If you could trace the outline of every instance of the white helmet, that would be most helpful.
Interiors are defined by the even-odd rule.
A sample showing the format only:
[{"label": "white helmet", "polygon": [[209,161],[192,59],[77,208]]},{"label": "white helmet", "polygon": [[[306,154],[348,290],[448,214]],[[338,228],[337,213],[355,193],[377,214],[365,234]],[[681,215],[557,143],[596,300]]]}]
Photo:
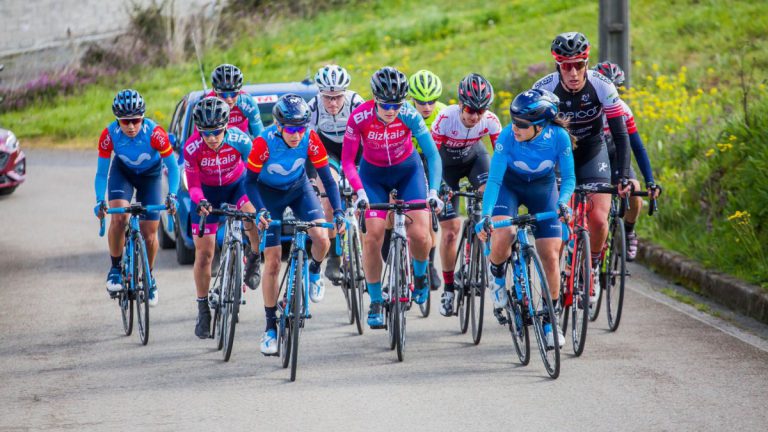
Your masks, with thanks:
[{"label": "white helmet", "polygon": [[334,64],[330,64],[319,69],[314,78],[316,84],[321,92],[328,92],[345,91],[348,87],[350,83],[350,77],[347,71],[342,67]]}]

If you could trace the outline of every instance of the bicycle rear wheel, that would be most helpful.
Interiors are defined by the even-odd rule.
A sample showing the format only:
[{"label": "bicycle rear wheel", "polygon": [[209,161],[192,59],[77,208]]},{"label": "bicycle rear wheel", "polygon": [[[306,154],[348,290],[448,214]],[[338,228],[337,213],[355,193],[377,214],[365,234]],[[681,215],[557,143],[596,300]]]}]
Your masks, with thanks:
[{"label": "bicycle rear wheel", "polygon": [[616,218],[613,225],[609,260],[607,272],[602,279],[606,294],[607,305],[607,318],[610,331],[617,331],[620,322],[623,306],[623,301],[625,289],[626,269],[626,242],[624,221],[620,218]]},{"label": "bicycle rear wheel", "polygon": [[242,279],[242,246],[239,242],[234,245],[229,247],[229,255],[227,269],[229,273],[226,286],[222,297],[223,299],[222,309],[223,313],[222,321],[223,325],[221,333],[224,341],[223,346],[223,353],[224,361],[229,361],[231,356],[241,297]]},{"label": "bicycle rear wheel", "polygon": [[572,340],[572,347],[575,355],[580,356],[583,352],[587,336],[587,332],[589,320],[588,316],[589,310],[589,291],[591,280],[591,256],[590,251],[589,236],[587,232],[583,230],[578,233],[576,245],[574,252],[575,257],[572,263],[573,278],[571,315],[572,328],[571,332]]},{"label": "bicycle rear wheel", "polygon": [[469,294],[469,298],[472,335],[473,341],[475,345],[479,344],[482,336],[484,312],[485,288],[487,285],[487,263],[482,251],[482,246],[476,238],[472,243],[471,254],[472,260],[470,264],[470,272],[469,283],[471,288]]},{"label": "bicycle rear wheel", "polygon": [[[514,291],[514,285],[513,290],[509,294],[511,299],[506,310],[508,326],[519,361],[523,365],[527,365],[530,360],[530,343],[528,327],[525,323],[524,314],[524,309],[522,304]],[[514,284],[513,269],[514,263],[508,263],[507,268],[507,276],[506,280],[510,281]]]},{"label": "bicycle rear wheel", "polygon": [[291,326],[291,363],[290,380],[295,381],[296,377],[298,358],[298,354],[299,338],[303,311],[304,295],[304,251],[298,250],[296,254],[296,267],[294,281],[294,291],[291,304],[292,325]]},{"label": "bicycle rear wheel", "polygon": [[[533,247],[528,247],[524,250],[530,297],[530,304],[534,314],[532,321],[541,357],[548,375],[555,380],[559,376],[560,366],[560,353],[556,330],[557,326],[557,317],[554,311],[544,271],[537,253]],[[552,349],[546,346],[546,329],[549,325],[549,331],[553,332],[554,343]]]},{"label": "bicycle rear wheel", "polygon": [[136,314],[140,340],[143,345],[147,345],[149,338],[149,291],[151,283],[151,275],[144,240],[138,235],[134,240],[134,270],[133,274],[134,280],[134,290],[136,305]]}]

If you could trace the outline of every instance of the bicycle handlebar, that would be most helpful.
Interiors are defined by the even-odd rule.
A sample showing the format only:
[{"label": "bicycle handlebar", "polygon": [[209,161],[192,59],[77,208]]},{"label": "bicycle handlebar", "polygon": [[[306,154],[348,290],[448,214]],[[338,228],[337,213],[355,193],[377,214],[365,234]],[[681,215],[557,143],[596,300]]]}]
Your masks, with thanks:
[{"label": "bicycle handlebar", "polygon": [[[154,213],[168,209],[166,204],[143,206],[138,202],[125,207],[115,207],[106,209],[106,214],[129,214],[132,216],[137,216],[148,213]],[[105,218],[100,218],[100,225],[99,236],[103,237],[105,233]]]},{"label": "bicycle handlebar", "polygon": [[[540,221],[554,219],[559,217],[559,213],[555,211],[551,211],[547,212],[543,212],[534,214],[527,214],[490,223],[494,229],[508,227],[513,225],[520,226],[530,225]],[[484,251],[485,256],[489,256],[491,248],[490,241],[490,237],[489,235],[487,241],[485,242]]]}]

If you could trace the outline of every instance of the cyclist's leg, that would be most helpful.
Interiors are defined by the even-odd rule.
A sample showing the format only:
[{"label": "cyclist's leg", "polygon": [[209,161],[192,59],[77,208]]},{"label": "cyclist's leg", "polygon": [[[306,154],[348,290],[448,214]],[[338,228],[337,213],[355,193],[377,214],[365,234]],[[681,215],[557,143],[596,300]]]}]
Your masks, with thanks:
[{"label": "cyclist's leg", "polygon": [[[366,232],[363,236],[363,264],[368,292],[371,300],[371,304],[381,305],[382,299],[381,277],[382,267],[382,256],[381,249],[384,239],[384,232],[386,224],[386,211],[367,210],[365,214],[366,222]],[[388,181],[385,169],[371,165],[363,159],[360,163],[360,179],[371,203],[382,203],[389,202],[389,192],[392,186]],[[371,312],[375,312],[377,316],[376,321],[380,316],[380,307],[375,311],[373,305],[369,314],[369,325]]]},{"label": "cyclist's leg", "polygon": [[[132,176],[132,182],[136,190],[136,200],[145,206],[162,204],[162,174],[159,170],[155,173],[139,176]],[[160,212],[154,212],[145,214],[140,216],[140,227],[142,235],[145,241],[147,254],[151,271],[154,268],[154,263],[158,248],[157,231],[159,224]]]},{"label": "cyclist's leg", "polygon": [[[491,253],[489,257],[489,264],[491,276],[489,283],[489,292],[494,305],[494,314],[501,323],[505,321],[501,310],[507,302],[506,291],[506,267],[511,251],[511,246],[516,234],[516,229],[513,227],[494,229],[491,236]],[[492,213],[492,220],[497,221],[516,216],[518,211],[519,203],[517,194],[506,181],[502,181],[498,197]]]},{"label": "cyclist's leg", "polygon": [[[195,211],[191,211],[191,216],[193,240],[195,244],[195,260],[193,270],[198,299],[207,297],[211,276],[212,264],[215,251],[216,237],[220,217],[209,214],[206,218],[206,223],[204,227],[204,234],[202,238],[198,237],[199,229],[201,218]],[[219,208],[222,203],[229,202],[229,198],[236,186],[231,185],[214,187],[210,186],[202,185],[203,194],[210,204],[212,208]]]},{"label": "cyclist's leg", "polygon": [[[458,215],[459,207],[459,197],[455,196],[449,201],[445,203],[446,208],[439,215],[441,231],[440,254],[445,284],[444,291],[449,292],[454,292],[454,271],[456,263],[456,257],[457,245],[460,234],[462,222]],[[468,170],[463,170],[461,166],[456,166],[444,171],[443,177],[446,184],[453,190],[458,190],[460,180]]]},{"label": "cyclist's leg", "polygon": [[[322,262],[325,257],[330,245],[327,229],[316,227],[307,231],[312,241],[311,250],[309,256],[308,267],[310,283],[309,292],[311,301],[315,303],[321,301],[324,297],[325,289],[324,282],[320,274]],[[310,182],[306,181],[296,197],[290,202],[289,206],[300,220],[319,222],[325,222],[322,207],[316,194],[314,194]]]},{"label": "cyclist's leg", "polygon": [[[117,160],[112,163],[109,173],[108,182],[108,204],[110,208],[123,207],[128,206],[133,197],[134,191],[134,187],[129,180],[124,169],[120,165]],[[108,231],[108,242],[111,256],[114,260],[122,256],[125,239],[125,230],[128,223],[129,215],[125,214],[114,214],[110,216],[110,223]]]},{"label": "cyclist's leg", "polygon": [[[610,210],[611,196],[607,194],[591,194],[588,199],[591,203],[589,207],[588,221],[590,238],[590,242],[593,264],[599,259],[602,249],[607,237],[608,231],[608,215]],[[576,169],[577,184],[594,184],[610,186],[611,177],[610,161],[607,150],[604,144],[599,152],[591,159],[580,165]]]},{"label": "cyclist's leg", "polygon": [[[411,254],[413,259],[414,291],[414,300],[421,305],[426,300],[430,288],[427,282],[428,260],[432,243],[430,234],[431,226],[431,213],[427,210],[416,210],[408,212],[411,222],[406,228]],[[396,179],[400,198],[407,202],[424,202],[427,194],[423,167],[420,159],[415,152],[404,161],[395,167],[390,167],[391,176]]]}]

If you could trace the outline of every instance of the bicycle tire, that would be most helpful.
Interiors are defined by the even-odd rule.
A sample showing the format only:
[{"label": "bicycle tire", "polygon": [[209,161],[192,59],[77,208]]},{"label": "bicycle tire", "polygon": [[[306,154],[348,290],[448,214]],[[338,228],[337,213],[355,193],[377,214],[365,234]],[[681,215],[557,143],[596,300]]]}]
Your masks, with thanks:
[{"label": "bicycle tire", "polygon": [[467,222],[466,222],[458,245],[456,265],[459,265],[454,272],[454,280],[455,282],[456,314],[459,318],[459,328],[461,334],[466,334],[469,327],[470,304],[468,296],[469,292],[468,285],[468,278],[464,276],[469,274],[469,270],[465,264],[466,260]]},{"label": "bicycle tire", "polygon": [[[278,333],[279,351],[281,359],[282,368],[286,368],[290,365],[291,342],[291,327],[293,323],[289,316],[290,312],[290,305],[284,303],[284,308],[281,312],[279,322]],[[293,281],[288,281],[288,277],[290,270],[291,263],[290,260],[284,272],[279,292],[287,292],[290,288],[287,284],[293,284]]]},{"label": "bicycle tire", "polygon": [[242,266],[243,261],[242,256],[242,244],[238,242],[233,246],[229,246],[229,262],[228,269],[229,273],[228,282],[223,295],[224,302],[223,307],[224,315],[222,321],[224,325],[222,333],[222,338],[224,339],[223,350],[223,357],[225,362],[229,361],[231,357],[240,303],[243,271]]},{"label": "bicycle tire", "polygon": [[382,292],[387,292],[387,297],[384,303],[385,319],[388,336],[389,349],[393,351],[396,347],[396,335],[394,331],[395,327],[394,316],[396,312],[394,308],[396,304],[393,293],[395,282],[392,275],[396,270],[398,263],[397,257],[399,252],[396,242],[392,241],[391,244],[383,274],[382,281],[388,285],[382,285]]},{"label": "bicycle tire", "polygon": [[432,296],[431,294],[432,290],[432,274],[431,269],[434,263],[431,257],[428,261],[427,278],[427,285],[429,289],[427,293],[427,298],[426,302],[418,305],[423,318],[427,318],[430,314],[431,310]]},{"label": "bicycle tire", "polygon": [[363,335],[364,327],[362,319],[364,309],[363,298],[365,287],[365,280],[363,275],[360,257],[359,240],[357,229],[353,226],[348,232],[349,262],[349,272],[345,276],[350,284],[353,307],[353,313],[356,327],[359,335]]},{"label": "bicycle tire", "polygon": [[220,264],[215,277],[213,285],[214,286],[213,290],[217,297],[216,304],[211,308],[213,312],[212,326],[210,336],[216,340],[216,347],[218,351],[223,349],[224,342],[222,334],[223,322],[223,315],[221,308],[224,296],[224,281],[227,272],[222,267],[224,263],[223,260]]},{"label": "bicycle tire", "polygon": [[132,297],[129,291],[125,288],[118,294],[118,305],[120,309],[123,329],[126,336],[130,336],[133,330],[134,310]]},{"label": "bicycle tire", "polygon": [[623,302],[625,290],[626,274],[626,236],[624,222],[621,218],[616,218],[612,237],[610,259],[608,263],[608,268],[609,272],[605,276],[603,287],[605,287],[606,297],[606,313],[608,322],[609,330],[613,332],[618,329],[623,308]]},{"label": "bicycle tire", "polygon": [[591,257],[588,231],[583,230],[577,233],[576,245],[574,252],[575,257],[572,263],[573,278],[571,315],[572,327],[571,331],[572,347],[575,356],[580,356],[584,349],[587,337],[589,318],[589,290],[591,279]]},{"label": "bicycle tire", "polygon": [[487,274],[488,270],[486,261],[481,248],[479,240],[475,238],[471,245],[471,254],[472,260],[470,266],[470,302],[471,315],[470,317],[473,343],[477,346],[480,342],[482,337],[485,296],[485,288],[487,285]]},{"label": "bicycle tire", "polygon": [[[405,296],[404,291],[408,289],[407,265],[405,253],[400,253],[397,255],[400,263],[396,275],[398,275],[395,285],[397,294],[394,305],[395,312],[394,317],[395,337],[397,358],[401,363],[404,359],[406,338],[406,304],[400,300]],[[397,249],[400,252],[405,252],[402,246]]]},{"label": "bicycle tire", "polygon": [[304,295],[304,251],[298,250],[296,253],[296,268],[294,280],[294,293],[291,304],[292,317],[291,334],[291,356],[290,381],[295,381],[296,377],[298,361],[298,349],[299,339],[303,309]]},{"label": "bicycle tire", "polygon": [[134,240],[134,272],[133,272],[136,308],[136,319],[140,340],[143,345],[147,345],[149,338],[149,327],[150,323],[149,310],[149,290],[151,283],[151,275],[148,260],[146,254],[146,247],[143,239],[138,234]]},{"label": "bicycle tire", "polygon": [[[560,370],[560,351],[555,330],[557,326],[557,318],[553,308],[545,274],[539,257],[535,249],[530,245],[525,252],[526,269],[528,277],[528,286],[530,306],[533,312],[533,326],[540,354],[547,373],[553,379],[558,378]],[[546,346],[545,332],[543,318],[547,314],[551,328],[555,336],[555,342],[553,348],[549,349]]]}]

